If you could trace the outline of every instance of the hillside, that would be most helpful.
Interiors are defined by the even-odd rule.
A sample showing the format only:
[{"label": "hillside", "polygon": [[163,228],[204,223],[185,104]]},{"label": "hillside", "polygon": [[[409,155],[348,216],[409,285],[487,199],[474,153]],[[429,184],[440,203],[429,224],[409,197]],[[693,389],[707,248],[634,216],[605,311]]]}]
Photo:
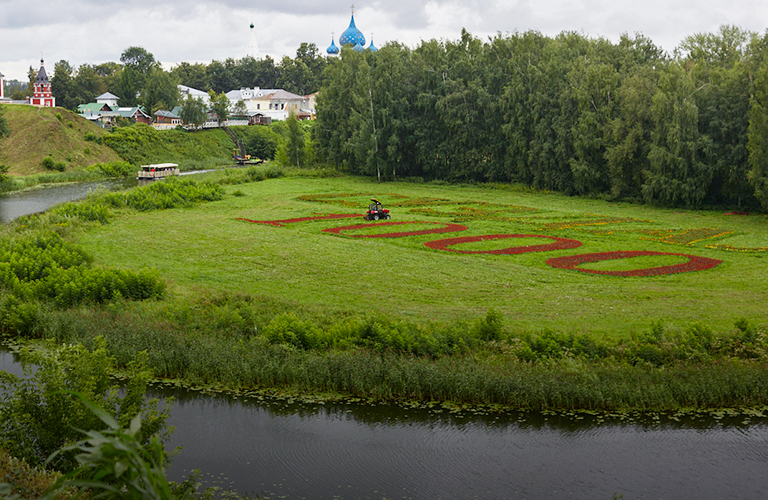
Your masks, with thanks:
[{"label": "hillside", "polygon": [[42,161],[45,156],[52,156],[56,162],[63,162],[67,165],[66,170],[76,170],[97,163],[121,160],[120,156],[110,148],[93,140],[106,134],[102,129],[68,110],[61,108],[39,108],[21,105],[4,105],[2,109],[11,130],[11,137],[0,138],[0,165],[9,165],[9,174],[21,176],[45,172]]},{"label": "hillside", "polygon": [[126,160],[136,165],[141,164],[171,162],[178,163],[182,170],[209,168],[222,165],[232,164],[231,152],[234,144],[224,131],[219,129],[212,129],[193,132],[187,132],[179,130],[167,130],[159,131],[145,124],[136,124],[132,126],[118,128],[104,138],[104,142],[117,152]]}]

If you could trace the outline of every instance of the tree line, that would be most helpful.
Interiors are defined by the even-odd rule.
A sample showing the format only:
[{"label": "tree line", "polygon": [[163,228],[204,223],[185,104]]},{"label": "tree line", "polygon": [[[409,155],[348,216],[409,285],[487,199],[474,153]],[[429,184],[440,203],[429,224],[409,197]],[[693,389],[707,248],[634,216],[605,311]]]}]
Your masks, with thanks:
[{"label": "tree line", "polygon": [[456,41],[427,41],[412,49],[394,42],[373,53],[344,50],[341,58],[329,62],[318,101],[318,117],[314,132],[315,152],[329,162],[357,173],[387,178],[410,176],[453,181],[514,182],[569,194],[632,199],[669,206],[722,205],[768,209],[768,34],[762,37],[733,26],[722,26],[718,32],[689,35],[671,56],[642,35],[623,35],[617,43],[568,31],[552,38],[535,31],[498,35],[484,42],[464,30]]},{"label": "tree line", "polygon": [[[153,112],[159,109],[171,109],[182,102],[176,85],[181,84],[203,91],[219,94],[244,87],[281,88],[303,96],[316,91],[320,88],[325,61],[314,43],[301,43],[294,58],[286,56],[278,62],[267,56],[259,60],[249,56],[239,59],[229,58],[223,61],[214,60],[210,64],[182,62],[167,72],[149,51],[141,47],[129,47],[121,54],[120,62],[108,62],[96,65],[84,64],[74,68],[66,59],[56,62],[51,80],[53,94],[59,106],[74,110],[80,104],[93,102],[97,96],[109,91],[119,97],[118,105],[131,107],[142,105],[147,112]],[[30,68],[30,91],[37,72]]]}]

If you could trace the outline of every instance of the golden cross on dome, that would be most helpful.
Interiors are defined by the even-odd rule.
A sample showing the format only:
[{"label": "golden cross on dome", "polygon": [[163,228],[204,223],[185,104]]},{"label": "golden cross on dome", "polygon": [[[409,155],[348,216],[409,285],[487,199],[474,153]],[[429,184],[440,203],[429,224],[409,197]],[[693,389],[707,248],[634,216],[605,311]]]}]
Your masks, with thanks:
[{"label": "golden cross on dome", "polygon": [[353,3],[351,6],[351,11],[353,15],[354,13],[354,9],[355,7]]}]

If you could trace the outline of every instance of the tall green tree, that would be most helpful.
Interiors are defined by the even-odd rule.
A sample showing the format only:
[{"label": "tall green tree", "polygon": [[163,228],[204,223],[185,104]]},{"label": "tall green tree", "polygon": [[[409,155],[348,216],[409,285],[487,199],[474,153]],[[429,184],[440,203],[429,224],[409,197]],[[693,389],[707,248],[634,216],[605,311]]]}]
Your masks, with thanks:
[{"label": "tall green tree", "polygon": [[583,56],[575,60],[567,77],[569,88],[567,95],[574,105],[576,116],[575,122],[572,127],[573,147],[573,157],[569,160],[575,192],[579,194],[596,194],[608,191],[610,184],[609,168],[605,158],[606,140],[609,124],[617,113],[617,96],[620,80],[618,69],[610,63],[610,53],[614,48],[605,40],[591,41],[589,48]]},{"label": "tall green tree", "polygon": [[752,64],[752,76],[754,83],[753,93],[750,100],[748,136],[748,157],[749,167],[748,178],[753,188],[754,195],[764,210],[768,211],[768,33],[760,39],[755,41],[753,45],[754,60]]},{"label": "tall green tree", "polygon": [[117,86],[117,82],[121,68],[120,64],[113,62],[105,62],[105,63],[94,65],[93,68],[96,73],[102,80],[105,86],[105,91],[115,93]]},{"label": "tall green tree", "polygon": [[238,86],[233,73],[233,60],[230,59],[225,61],[224,63],[214,60],[206,67],[206,73],[210,82],[211,91],[212,90],[217,93],[226,93],[240,86]]},{"label": "tall green tree", "polygon": [[119,97],[118,105],[125,107],[132,107],[137,106],[140,102],[140,93],[143,87],[143,83],[142,79],[133,68],[127,67],[121,70],[117,79],[114,93]]},{"label": "tall green tree", "polygon": [[130,68],[140,75],[144,77],[148,76],[152,71],[160,66],[153,55],[144,48],[136,46],[132,46],[124,50],[119,59],[125,68]]},{"label": "tall green tree", "polygon": [[74,85],[75,85],[80,103],[94,102],[97,97],[107,91],[107,86],[104,77],[101,76],[94,66],[83,64],[78,69],[77,74],[74,79]]},{"label": "tall green tree", "polygon": [[643,196],[647,201],[667,205],[684,205],[690,207],[698,207],[703,202],[711,183],[714,169],[708,156],[710,145],[709,138],[699,133],[698,118],[698,109],[695,103],[694,94],[697,90],[691,75],[681,64],[672,64],[660,78],[659,89],[652,99],[651,113],[653,121],[652,140],[649,155],[650,164],[642,189]]},{"label": "tall green tree", "polygon": [[140,102],[148,112],[153,113],[159,109],[171,110],[180,102],[180,94],[175,80],[169,73],[158,67],[152,69],[140,93]]},{"label": "tall green tree", "polygon": [[186,99],[182,100],[181,107],[180,116],[184,123],[200,127],[207,121],[207,108],[202,99],[197,98],[187,95]]},{"label": "tall green tree", "polygon": [[634,66],[623,76],[616,96],[618,110],[617,115],[609,121],[606,131],[606,146],[604,154],[608,169],[609,185],[608,192],[615,197],[628,197],[640,200],[644,172],[649,171],[650,165],[648,156],[651,144],[651,132],[653,125],[651,110],[652,99],[657,89],[657,73],[650,65]]},{"label": "tall green tree", "polygon": [[313,128],[314,138],[316,142],[318,155],[330,164],[350,169],[354,166],[352,150],[350,139],[352,135],[351,113],[353,97],[353,84],[355,80],[355,71],[359,63],[361,55],[349,50],[342,49],[345,58],[332,61],[325,72],[325,84],[317,99],[317,126]]},{"label": "tall green tree", "polygon": [[277,81],[279,74],[279,70],[274,60],[269,56],[265,56],[265,57],[257,61],[255,66],[254,85],[264,88],[277,88]]},{"label": "tall green tree", "polygon": [[141,93],[145,88],[147,81],[154,70],[161,69],[159,63],[155,60],[154,56],[145,49],[140,47],[133,46],[126,49],[121,55],[120,60],[123,66],[116,83],[117,94],[120,98],[119,104],[122,106],[137,106],[142,102]]},{"label": "tall green tree", "polygon": [[70,109],[74,109],[80,104],[85,103],[80,100],[79,93],[74,78],[74,70],[67,60],[61,60],[54,65],[54,72],[51,78],[52,95],[56,98],[58,106]]},{"label": "tall green tree", "polygon": [[281,148],[283,151],[278,152],[278,158],[283,158],[283,162],[295,167],[305,167],[307,158],[306,143],[305,135],[300,123],[295,114],[291,113],[286,121],[287,131],[287,136]]},{"label": "tall green tree", "polygon": [[313,76],[310,70],[304,62],[286,56],[281,60],[279,76],[277,80],[277,86],[293,93],[304,95],[312,92],[312,84]]},{"label": "tall green tree", "polygon": [[218,94],[213,91],[209,91],[210,99],[210,105],[211,109],[216,116],[218,124],[220,125],[227,121],[229,117],[229,110],[230,102],[225,93]]},{"label": "tall green tree", "polygon": [[199,63],[191,64],[186,62],[182,62],[173,68],[170,73],[180,84],[206,92],[211,89],[211,84],[209,74],[208,76],[206,65]]},{"label": "tall green tree", "polygon": [[28,70],[28,84],[25,91],[25,97],[32,97],[34,93],[34,83],[36,79],[38,72],[39,71],[30,66]]}]

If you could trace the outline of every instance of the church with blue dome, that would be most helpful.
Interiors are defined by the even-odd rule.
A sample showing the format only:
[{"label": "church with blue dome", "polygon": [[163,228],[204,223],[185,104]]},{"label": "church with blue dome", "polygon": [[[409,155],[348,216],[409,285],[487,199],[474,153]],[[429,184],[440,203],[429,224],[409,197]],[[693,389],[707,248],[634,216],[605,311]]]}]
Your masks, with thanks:
[{"label": "church with blue dome", "polygon": [[336,57],[340,55],[341,49],[340,47],[348,46],[352,47],[354,51],[361,52],[367,50],[374,52],[378,50],[374,45],[372,40],[367,48],[365,47],[366,39],[363,33],[356,27],[354,15],[354,6],[352,6],[352,11],[350,23],[348,28],[344,30],[339,38],[339,46],[336,45],[334,36],[332,34],[332,40],[330,45],[326,51],[329,57]]}]

